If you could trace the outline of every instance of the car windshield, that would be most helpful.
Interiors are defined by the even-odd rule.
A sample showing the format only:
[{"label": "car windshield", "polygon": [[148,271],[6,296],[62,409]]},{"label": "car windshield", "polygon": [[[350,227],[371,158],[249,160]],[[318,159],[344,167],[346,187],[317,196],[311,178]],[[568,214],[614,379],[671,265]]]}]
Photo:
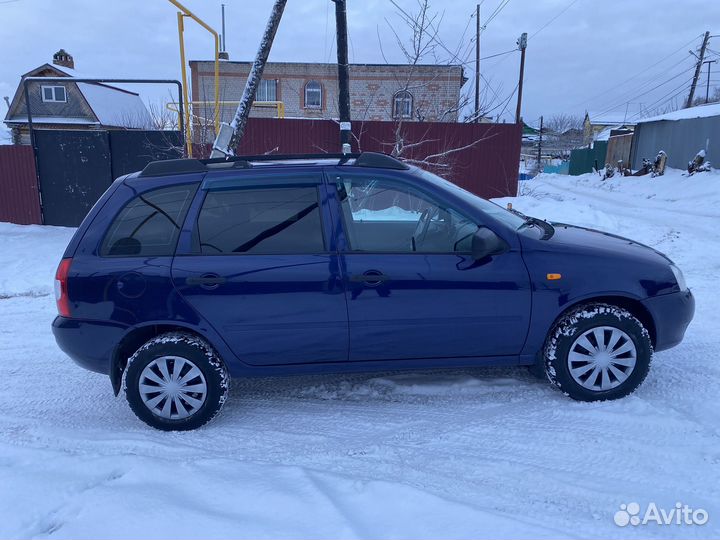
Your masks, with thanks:
[{"label": "car windshield", "polygon": [[413,167],[417,175],[455,193],[469,203],[478,208],[485,213],[511,227],[516,230],[525,224],[525,220],[521,217],[509,211],[497,204],[477,196],[445,179],[439,176],[424,170],[417,167]]}]

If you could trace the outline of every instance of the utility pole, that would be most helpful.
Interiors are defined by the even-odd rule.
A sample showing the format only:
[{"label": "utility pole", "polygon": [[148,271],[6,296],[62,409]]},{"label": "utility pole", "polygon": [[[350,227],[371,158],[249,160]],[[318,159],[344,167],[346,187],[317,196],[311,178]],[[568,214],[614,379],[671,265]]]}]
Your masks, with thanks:
[{"label": "utility pole", "polygon": [[234,117],[230,124],[222,123],[215,139],[210,158],[220,158],[234,155],[234,150],[244,133],[251,107],[255,99],[256,94],[272,44],[284,10],[287,0],[275,0],[275,2],[256,56],[247,79],[244,91]]},{"label": "utility pole", "polygon": [[689,94],[685,109],[691,107],[693,100],[696,87],[699,77],[704,59],[705,51],[709,40],[710,32],[706,31],[702,42],[694,75],[691,85]]},{"label": "utility pole", "polygon": [[475,65],[476,69],[475,78],[475,123],[479,122],[480,94],[480,32],[481,28],[480,23],[480,4],[476,4],[476,54]]},{"label": "utility pole", "polygon": [[347,23],[346,0],[332,0],[335,4],[336,18],[337,54],[339,93],[340,139],[341,151],[344,153],[350,153],[351,149],[351,125],[350,110],[349,77]]},{"label": "utility pole", "polygon": [[223,60],[229,60],[229,55],[226,48],[226,40],[225,17],[225,4],[221,4],[221,26],[222,30],[221,37],[221,50],[219,54],[219,58]]},{"label": "utility pole", "polygon": [[705,103],[707,104],[709,101],[709,88],[710,84],[711,68],[711,64],[716,62],[719,60],[708,60],[703,63],[708,65],[707,83],[706,86],[706,98]]},{"label": "utility pole", "polygon": [[518,88],[518,95],[516,113],[516,123],[519,124],[521,117],[521,112],[522,96],[524,72],[525,57],[525,53],[527,45],[527,33],[522,33],[517,42],[519,48],[521,52],[520,70]]},{"label": "utility pole", "polygon": [[543,124],[543,117],[541,114],[540,121],[540,128],[538,146],[537,163],[538,175],[542,172],[541,160],[542,150],[542,146]]}]

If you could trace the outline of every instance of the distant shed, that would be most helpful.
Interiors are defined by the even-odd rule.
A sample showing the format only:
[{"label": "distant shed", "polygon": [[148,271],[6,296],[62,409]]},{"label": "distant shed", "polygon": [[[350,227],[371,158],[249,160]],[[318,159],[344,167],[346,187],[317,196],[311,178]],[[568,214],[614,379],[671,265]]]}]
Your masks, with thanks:
[{"label": "distant shed", "polygon": [[679,110],[653,117],[640,120],[635,128],[631,157],[632,166],[635,170],[641,167],[643,158],[653,159],[660,150],[664,150],[668,157],[667,165],[674,168],[685,169],[688,163],[700,149],[705,150],[707,159],[716,166],[720,165],[720,103],[713,103]]}]

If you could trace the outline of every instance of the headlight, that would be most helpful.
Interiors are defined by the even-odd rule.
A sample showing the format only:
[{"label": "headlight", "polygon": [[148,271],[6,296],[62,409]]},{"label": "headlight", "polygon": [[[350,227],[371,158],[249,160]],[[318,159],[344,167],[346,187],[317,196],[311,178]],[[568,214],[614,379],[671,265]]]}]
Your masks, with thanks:
[{"label": "headlight", "polygon": [[683,291],[687,290],[687,285],[683,274],[681,270],[676,266],[671,264],[670,268],[673,273],[678,285],[680,290]]}]

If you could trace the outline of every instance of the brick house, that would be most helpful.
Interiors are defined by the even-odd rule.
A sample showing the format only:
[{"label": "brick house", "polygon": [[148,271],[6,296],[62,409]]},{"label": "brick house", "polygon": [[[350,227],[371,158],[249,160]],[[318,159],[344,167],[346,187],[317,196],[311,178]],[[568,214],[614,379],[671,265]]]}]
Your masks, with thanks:
[{"label": "brick house", "polygon": [[[49,82],[48,84],[30,83],[29,92],[34,129],[148,129],[152,127],[152,119],[139,94],[110,85],[95,83],[69,83]],[[74,67],[74,58],[63,49],[53,55],[53,64],[44,64],[22,75],[21,80],[10,103],[4,122],[10,130],[13,144],[30,144],[23,81],[26,77],[64,77],[91,78],[77,72]]]},{"label": "brick house", "polygon": [[[462,87],[467,80],[460,65],[350,64],[351,120],[390,120],[452,122],[457,122]],[[329,63],[268,62],[256,98],[256,102],[283,102],[286,118],[338,118],[338,88],[337,65]],[[212,111],[214,95],[214,61],[190,61],[192,98],[195,118],[211,119]],[[237,102],[241,97],[251,66],[251,62],[222,61],[220,65],[220,101]],[[265,108],[253,107],[251,116],[277,116],[277,110],[271,107]],[[221,107],[223,121],[229,122],[236,109],[236,103],[228,103]]]}]

